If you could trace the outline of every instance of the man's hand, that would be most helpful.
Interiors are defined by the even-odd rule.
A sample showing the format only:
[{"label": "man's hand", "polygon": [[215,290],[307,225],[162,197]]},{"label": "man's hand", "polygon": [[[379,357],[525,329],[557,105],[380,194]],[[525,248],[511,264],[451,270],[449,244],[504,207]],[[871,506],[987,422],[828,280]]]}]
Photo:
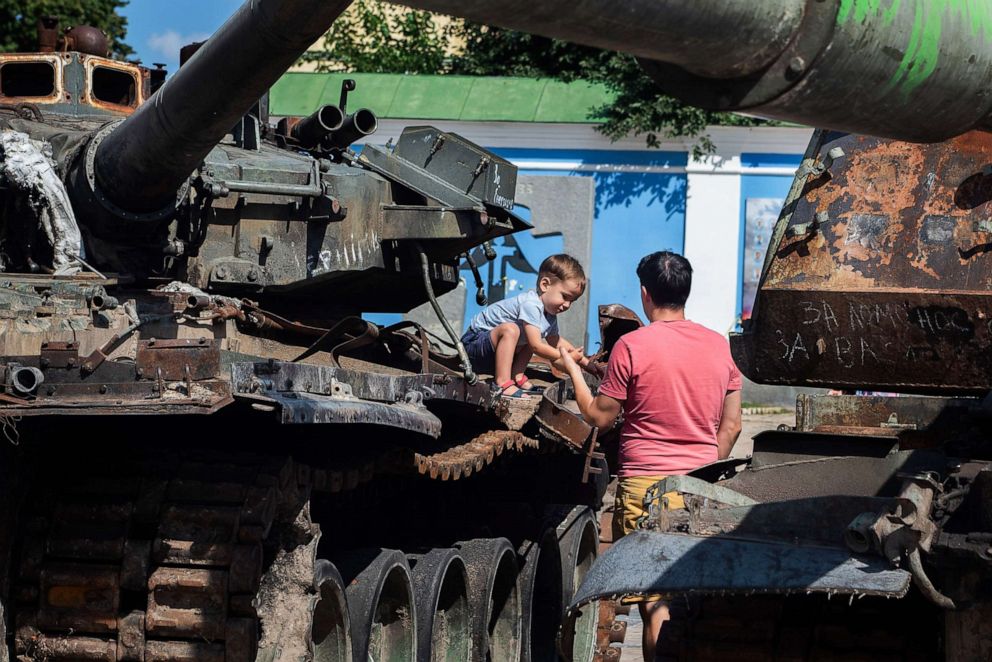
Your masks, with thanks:
[{"label": "man's hand", "polygon": [[571,375],[573,370],[579,370],[578,362],[583,356],[581,352],[564,346],[559,348],[561,366],[563,371]]},{"label": "man's hand", "polygon": [[621,410],[621,403],[613,398],[603,395],[593,396],[589,387],[582,378],[581,369],[569,351],[562,347],[560,351],[560,361],[572,380],[576,403],[586,422],[605,430],[612,426]]}]

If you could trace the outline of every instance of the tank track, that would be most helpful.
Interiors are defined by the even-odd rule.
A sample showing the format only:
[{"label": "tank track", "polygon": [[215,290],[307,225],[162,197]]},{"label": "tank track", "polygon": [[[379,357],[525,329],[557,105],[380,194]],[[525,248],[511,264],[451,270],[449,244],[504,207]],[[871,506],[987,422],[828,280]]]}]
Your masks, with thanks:
[{"label": "tank track", "polygon": [[[631,610],[630,605],[621,605],[617,600],[601,600],[599,604],[596,645],[593,662],[618,662],[621,658],[623,645],[627,632],[627,616]],[[598,521],[600,533],[600,554],[604,553],[612,544],[612,525],[615,502],[616,481],[611,481],[608,487]]]},{"label": "tank track", "polygon": [[618,617],[626,617],[630,612],[630,606],[622,605],[615,601],[604,601],[600,602],[597,627],[597,635],[596,650],[594,655],[593,662],[616,662],[621,659],[622,648],[627,632],[627,620]]},{"label": "tank track", "polygon": [[505,451],[522,451],[526,449],[536,449],[540,446],[538,440],[527,437],[516,431],[492,431],[479,435],[466,443],[452,447],[442,452],[428,455],[416,453],[414,458],[419,473],[435,480],[457,480],[463,477],[467,477],[489,465]]},{"label": "tank track", "polygon": [[434,453],[418,452],[402,447],[384,447],[364,457],[351,458],[340,467],[313,468],[310,481],[315,492],[335,494],[353,491],[383,476],[414,472],[429,479],[443,481],[456,481],[482,471],[506,453],[540,449],[540,441],[511,430],[497,430],[483,433],[462,444],[458,444]]},{"label": "tank track", "polygon": [[[302,473],[289,458],[179,459],[161,454],[132,464],[113,463],[114,470],[94,474],[68,467],[57,477],[41,478],[33,513],[27,521],[14,584],[15,650],[18,660],[185,661],[216,662],[254,660],[259,644],[258,616],[264,616],[256,598],[263,579],[263,563],[274,565],[276,529],[303,516],[305,529],[310,521],[299,479]],[[44,487],[60,484],[58,491]]]}]

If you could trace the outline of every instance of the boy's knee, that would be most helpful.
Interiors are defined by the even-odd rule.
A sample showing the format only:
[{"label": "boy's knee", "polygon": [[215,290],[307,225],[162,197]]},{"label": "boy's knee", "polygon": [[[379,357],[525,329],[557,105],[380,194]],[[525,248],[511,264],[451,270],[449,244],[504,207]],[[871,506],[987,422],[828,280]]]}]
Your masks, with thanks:
[{"label": "boy's knee", "polygon": [[520,334],[520,329],[518,325],[514,323],[504,323],[499,325],[495,329],[498,337],[503,338],[507,338],[515,340],[519,338]]}]

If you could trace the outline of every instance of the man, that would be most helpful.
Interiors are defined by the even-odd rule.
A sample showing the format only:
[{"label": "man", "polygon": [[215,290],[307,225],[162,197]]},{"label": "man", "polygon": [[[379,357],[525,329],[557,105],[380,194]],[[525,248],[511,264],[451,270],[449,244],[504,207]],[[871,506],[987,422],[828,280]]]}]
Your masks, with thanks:
[{"label": "man", "polygon": [[[612,349],[606,375],[595,398],[583,380],[579,367],[567,352],[560,352],[562,361],[574,384],[577,404],[587,422],[605,430],[613,425],[623,407],[626,416],[620,440],[617,494],[613,526],[614,540],[634,530],[637,519],[644,513],[643,498],[648,487],[668,475],[685,474],[701,466],[728,457],[741,431],[741,376],[730,355],[725,337],[685,318],[684,309],[691,287],[691,266],[684,257],[664,250],[644,257],[637,266],[643,309],[650,324],[623,336]],[[645,662],[653,662],[657,640],[664,622],[669,618],[668,604],[654,596],[638,603],[644,625],[642,650]],[[673,493],[667,507],[684,507],[677,495]]]}]

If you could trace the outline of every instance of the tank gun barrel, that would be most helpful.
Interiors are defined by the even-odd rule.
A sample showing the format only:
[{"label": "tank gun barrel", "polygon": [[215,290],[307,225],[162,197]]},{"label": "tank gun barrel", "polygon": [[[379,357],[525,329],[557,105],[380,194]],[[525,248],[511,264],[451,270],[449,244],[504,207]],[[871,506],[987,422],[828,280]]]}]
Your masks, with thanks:
[{"label": "tank gun barrel", "polygon": [[278,78],[318,39],[347,7],[351,0],[250,0],[241,7],[151,99],[96,145],[94,168],[98,192],[119,208],[134,214],[153,213],[174,204],[177,191],[204,158]]},{"label": "tank gun barrel", "polygon": [[483,23],[635,55],[665,91],[689,103],[714,110],[735,111],[821,127],[920,142],[936,142],[990,124],[992,109],[992,8],[991,3],[855,2],[848,0],[615,0],[546,0],[400,0],[408,6],[450,14]]},{"label": "tank gun barrel", "polygon": [[326,105],[321,107],[316,111],[296,124],[291,131],[293,137],[297,139],[304,148],[309,148],[317,145],[331,133],[341,128],[346,117],[339,107],[332,105]]}]

